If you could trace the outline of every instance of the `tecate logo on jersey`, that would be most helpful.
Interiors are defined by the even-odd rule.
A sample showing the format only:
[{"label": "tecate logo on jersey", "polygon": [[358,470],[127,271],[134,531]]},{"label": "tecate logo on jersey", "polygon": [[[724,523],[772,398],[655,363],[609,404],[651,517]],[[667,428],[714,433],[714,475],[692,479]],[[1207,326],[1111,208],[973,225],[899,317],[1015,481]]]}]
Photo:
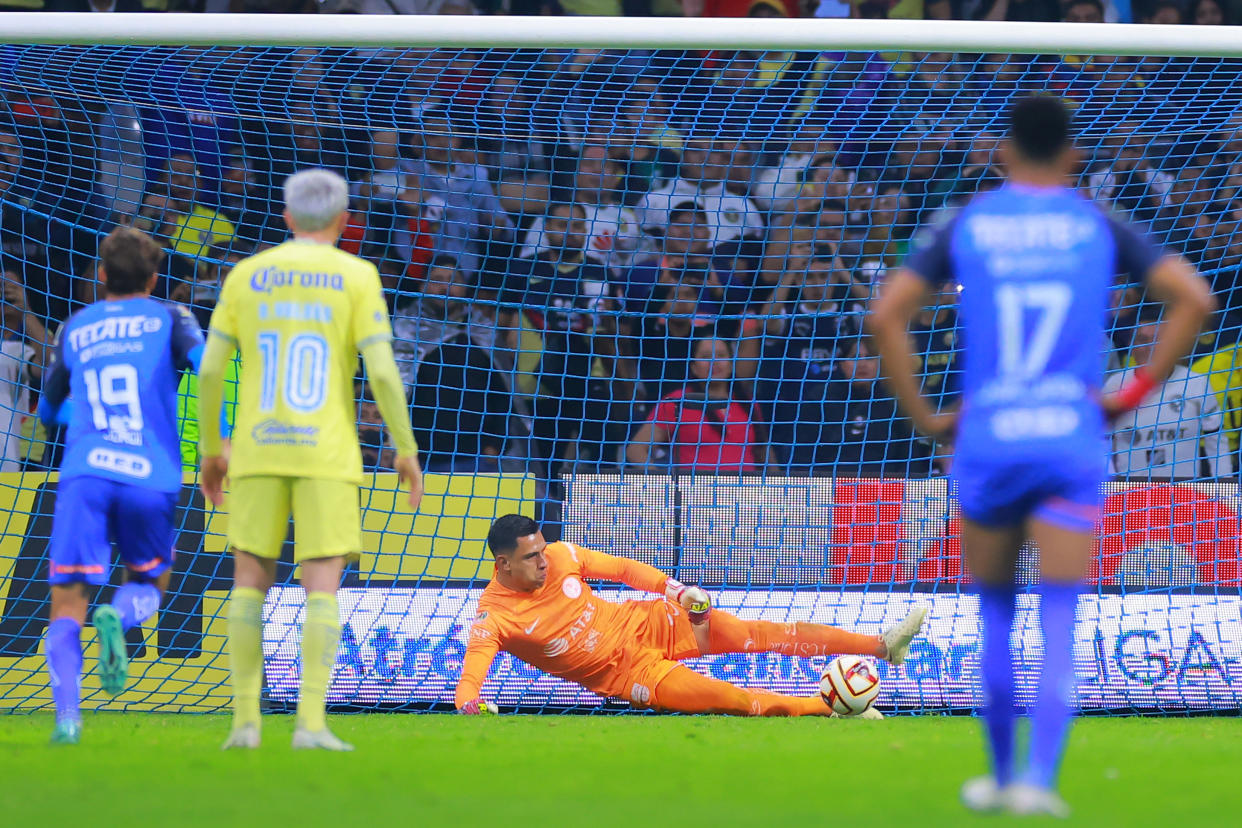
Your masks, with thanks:
[{"label": "tecate logo on jersey", "polygon": [[107,317],[99,321],[83,325],[69,332],[69,344],[76,351],[101,340],[112,339],[131,339],[140,337],[143,333],[152,333],[160,330],[164,322],[159,318],[142,315],[130,316]]},{"label": "tecate logo on jersey", "polygon": [[257,445],[289,445],[312,446],[317,445],[317,439],[318,428],[313,426],[298,426],[286,423],[273,419],[269,419],[261,422],[252,428],[251,437]]},{"label": "tecate logo on jersey", "polygon": [[328,289],[338,291],[343,291],[343,276],[338,273],[324,273],[318,272],[288,271],[273,267],[259,269],[251,276],[250,286],[253,291],[266,294],[277,288],[295,285],[304,288]]},{"label": "tecate logo on jersey", "polygon": [[101,448],[97,448],[88,453],[87,464],[94,468],[136,478],[146,478],[150,476],[152,471],[151,463],[144,457],[130,453]]}]

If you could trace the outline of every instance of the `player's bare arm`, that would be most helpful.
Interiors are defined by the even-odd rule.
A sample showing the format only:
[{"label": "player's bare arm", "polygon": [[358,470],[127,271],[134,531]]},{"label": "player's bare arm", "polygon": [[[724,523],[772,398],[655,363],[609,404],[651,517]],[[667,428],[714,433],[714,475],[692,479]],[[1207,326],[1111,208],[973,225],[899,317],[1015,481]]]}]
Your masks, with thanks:
[{"label": "player's bare arm", "polygon": [[1204,324],[1215,309],[1216,303],[1207,282],[1185,258],[1175,255],[1167,255],[1155,263],[1147,277],[1147,285],[1152,296],[1165,305],[1165,314],[1147,363],[1136,370],[1134,378],[1123,387],[1103,398],[1102,405],[1107,416],[1113,418],[1136,407],[1151,390],[1164,382],[1178,362],[1189,353]]},{"label": "player's bare arm", "polygon": [[229,362],[237,349],[230,339],[213,331],[209,336],[199,369],[200,419],[199,425],[201,462],[200,479],[200,489],[209,502],[216,506],[222,505],[224,483],[228,470],[228,460],[225,443],[219,432],[218,422],[213,422],[208,412],[219,412],[223,403],[225,376]]},{"label": "player's bare arm", "polygon": [[386,425],[392,435],[397,454],[394,466],[400,480],[409,486],[409,505],[416,509],[420,504],[424,491],[423,475],[418,458],[418,448],[410,425],[404,386],[397,368],[390,341],[375,341],[366,346],[361,352],[367,370],[368,380],[374,398]]}]

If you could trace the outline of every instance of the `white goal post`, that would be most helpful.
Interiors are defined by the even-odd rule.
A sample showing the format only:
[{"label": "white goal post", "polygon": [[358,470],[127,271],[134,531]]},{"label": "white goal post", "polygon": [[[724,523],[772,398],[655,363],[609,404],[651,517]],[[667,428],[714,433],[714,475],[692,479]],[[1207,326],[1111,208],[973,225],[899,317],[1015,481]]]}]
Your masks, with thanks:
[{"label": "white goal post", "polygon": [[346,46],[365,47],[625,48],[672,49],[905,50],[939,52],[1191,56],[1242,57],[1242,27],[913,20],[654,18],[367,15],[127,14],[19,12],[0,15],[0,42],[9,44]]}]

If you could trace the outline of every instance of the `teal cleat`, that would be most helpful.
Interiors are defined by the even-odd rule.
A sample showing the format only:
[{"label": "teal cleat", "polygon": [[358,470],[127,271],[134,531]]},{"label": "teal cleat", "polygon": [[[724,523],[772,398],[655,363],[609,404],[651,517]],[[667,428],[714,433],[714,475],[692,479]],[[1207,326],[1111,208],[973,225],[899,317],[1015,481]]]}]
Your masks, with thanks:
[{"label": "teal cleat", "polygon": [[65,719],[57,722],[50,739],[51,745],[75,745],[79,743],[81,734],[81,721],[74,719]]},{"label": "teal cleat", "polygon": [[92,617],[92,623],[95,629],[99,645],[98,654],[100,683],[104,692],[114,697],[123,692],[127,683],[129,662],[125,639],[119,614],[112,605],[103,605],[96,609]]}]

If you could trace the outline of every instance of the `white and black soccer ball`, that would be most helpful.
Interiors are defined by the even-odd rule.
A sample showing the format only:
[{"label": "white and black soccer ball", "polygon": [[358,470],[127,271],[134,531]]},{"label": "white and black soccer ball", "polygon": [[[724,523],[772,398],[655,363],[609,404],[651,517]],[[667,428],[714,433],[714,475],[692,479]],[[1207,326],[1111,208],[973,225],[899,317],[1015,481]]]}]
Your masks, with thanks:
[{"label": "white and black soccer ball", "polygon": [[869,659],[855,655],[842,655],[830,662],[821,675],[820,690],[823,700],[837,715],[848,716],[861,714],[871,707],[879,693],[881,684],[878,670],[874,662]]}]

